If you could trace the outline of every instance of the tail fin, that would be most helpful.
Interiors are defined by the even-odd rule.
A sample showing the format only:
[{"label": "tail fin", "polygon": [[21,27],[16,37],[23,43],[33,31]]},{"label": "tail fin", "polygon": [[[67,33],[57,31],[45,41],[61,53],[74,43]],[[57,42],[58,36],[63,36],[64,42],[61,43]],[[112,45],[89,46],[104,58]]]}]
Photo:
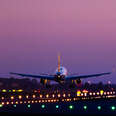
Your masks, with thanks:
[{"label": "tail fin", "polygon": [[58,54],[58,72],[60,72],[60,54]]}]

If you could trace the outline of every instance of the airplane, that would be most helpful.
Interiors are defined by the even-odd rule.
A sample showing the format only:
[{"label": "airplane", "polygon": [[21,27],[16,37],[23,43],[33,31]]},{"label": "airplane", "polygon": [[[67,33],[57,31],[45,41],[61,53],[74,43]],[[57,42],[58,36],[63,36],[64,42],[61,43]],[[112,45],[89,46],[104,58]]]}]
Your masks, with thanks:
[{"label": "airplane", "polygon": [[58,55],[58,68],[56,70],[55,74],[51,75],[48,74],[44,75],[43,74],[41,75],[42,74],[38,75],[28,74],[24,74],[18,73],[10,72],[10,74],[15,75],[21,76],[22,77],[26,77],[39,78],[40,79],[40,83],[44,85],[46,85],[50,83],[50,81],[54,81],[59,83],[62,84],[66,82],[67,81],[73,81],[70,83],[75,83],[76,85],[80,85],[81,83],[81,79],[95,77],[103,76],[104,75],[108,75],[112,73],[110,72],[96,74],[84,75],[68,75],[67,70],[66,68],[61,66],[60,63],[60,55]]}]

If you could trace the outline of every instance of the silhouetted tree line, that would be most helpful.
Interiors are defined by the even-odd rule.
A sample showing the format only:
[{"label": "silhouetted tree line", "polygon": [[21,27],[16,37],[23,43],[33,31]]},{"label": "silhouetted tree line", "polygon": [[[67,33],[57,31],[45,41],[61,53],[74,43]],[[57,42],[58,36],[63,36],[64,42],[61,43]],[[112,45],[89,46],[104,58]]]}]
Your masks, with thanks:
[{"label": "silhouetted tree line", "polygon": [[28,90],[39,89],[45,91],[43,90],[48,90],[48,92],[51,90],[65,90],[63,91],[67,90],[72,91],[77,89],[81,90],[85,89],[93,91],[97,91],[102,89],[103,90],[116,90],[116,84],[103,84],[102,82],[89,84],[90,83],[85,82],[87,83],[82,84],[79,86],[74,84],[73,82],[73,85],[70,81],[63,84],[64,85],[56,84],[52,84],[48,87],[45,86],[40,83],[35,79],[32,79],[32,80],[28,78],[21,79],[17,79],[12,77],[10,78],[0,78],[0,89],[19,89]]}]

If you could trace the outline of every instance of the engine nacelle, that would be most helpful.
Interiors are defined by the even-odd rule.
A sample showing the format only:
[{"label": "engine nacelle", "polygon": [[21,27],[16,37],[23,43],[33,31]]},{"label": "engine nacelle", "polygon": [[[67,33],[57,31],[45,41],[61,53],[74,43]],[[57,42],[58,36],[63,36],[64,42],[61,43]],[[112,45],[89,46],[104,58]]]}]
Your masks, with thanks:
[{"label": "engine nacelle", "polygon": [[50,80],[44,79],[40,79],[40,83],[43,85],[50,86]]},{"label": "engine nacelle", "polygon": [[78,80],[75,80],[75,84],[78,86],[79,84],[80,86],[82,81],[80,79],[76,79]]},{"label": "engine nacelle", "polygon": [[42,79],[41,77],[40,82],[42,85],[46,85],[47,83],[47,79]]}]

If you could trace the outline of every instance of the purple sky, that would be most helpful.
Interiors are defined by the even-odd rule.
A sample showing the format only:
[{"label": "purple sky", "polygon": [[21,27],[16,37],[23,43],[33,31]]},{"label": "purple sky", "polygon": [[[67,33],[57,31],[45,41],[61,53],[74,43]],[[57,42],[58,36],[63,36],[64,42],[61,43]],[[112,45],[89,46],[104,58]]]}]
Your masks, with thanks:
[{"label": "purple sky", "polygon": [[[54,73],[57,66],[57,53],[60,52],[61,54],[61,59],[62,65],[66,67],[70,73],[88,74],[95,73],[111,71],[114,64],[116,64],[116,0],[0,0],[0,76],[7,74],[12,71],[12,72],[29,73],[35,74],[42,73]],[[93,82],[97,82],[101,81],[106,82],[110,80],[116,83],[116,72],[110,76],[106,76],[106,78],[100,77],[102,78],[86,79],[86,81],[90,80]]]}]

